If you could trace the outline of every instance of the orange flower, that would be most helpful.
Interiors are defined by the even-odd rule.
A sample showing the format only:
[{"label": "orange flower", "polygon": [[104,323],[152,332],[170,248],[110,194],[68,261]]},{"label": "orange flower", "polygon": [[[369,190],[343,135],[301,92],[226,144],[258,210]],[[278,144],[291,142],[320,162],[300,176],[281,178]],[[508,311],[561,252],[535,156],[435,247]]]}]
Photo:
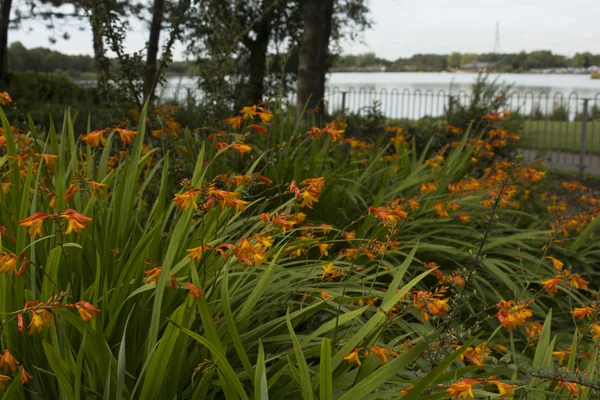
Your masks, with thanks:
[{"label": "orange flower", "polygon": [[205,244],[204,245],[186,250],[189,254],[190,259],[198,261],[200,260],[204,252],[210,249],[210,245]]},{"label": "orange flower", "polygon": [[267,128],[264,127],[256,124],[250,124],[252,125],[248,125],[247,128],[255,130],[258,133],[262,135],[265,135],[267,132]]},{"label": "orange flower", "polygon": [[67,202],[71,201],[74,196],[76,192],[84,190],[85,189],[78,188],[76,187],[77,183],[78,182],[73,182],[75,183],[71,183],[64,195],[65,202]]},{"label": "orange flower", "polygon": [[536,339],[540,336],[543,326],[543,325],[538,322],[529,322],[525,325],[525,329],[529,339],[531,340]]},{"label": "orange flower", "polygon": [[103,135],[107,131],[105,130],[95,130],[86,135],[81,137],[81,140],[92,147],[97,147],[101,142],[103,146],[105,146],[107,142]]},{"label": "orange flower", "polygon": [[61,217],[67,219],[68,223],[67,229],[65,234],[68,234],[74,231],[78,233],[88,226],[88,225],[93,219],[85,216],[72,209],[68,209],[60,214]]},{"label": "orange flower", "polygon": [[361,348],[355,348],[348,354],[343,357],[343,361],[347,364],[350,364],[357,363],[360,367],[362,364],[359,357],[359,352],[363,349]]},{"label": "orange flower", "polygon": [[225,123],[229,124],[232,128],[232,129],[236,129],[241,127],[242,119],[242,117],[238,116],[234,116],[236,117],[231,117],[224,120]]},{"label": "orange flower", "polygon": [[17,368],[20,364],[16,359],[9,351],[8,349],[5,349],[3,354],[0,358],[0,368],[3,368],[4,372],[5,373],[6,373],[10,370],[13,374],[17,371]]},{"label": "orange flower", "polygon": [[243,107],[241,111],[239,112],[243,114],[243,119],[246,120],[250,118],[252,118],[252,120],[257,113],[257,109],[255,104],[254,106],[251,106]]},{"label": "orange flower", "polygon": [[527,321],[526,320],[533,315],[532,310],[526,307],[528,307],[530,303],[523,303],[515,304],[513,300],[507,301],[502,300],[497,306],[499,310],[496,316],[503,326],[510,331],[513,331],[516,327],[524,325]]},{"label": "orange flower", "polygon": [[579,390],[578,386],[576,383],[563,381],[559,381],[557,385],[557,391],[559,391],[562,387],[566,388],[572,398],[574,398],[578,396]]},{"label": "orange flower", "polygon": [[289,191],[293,192],[298,201],[302,199],[302,198],[299,187],[297,185],[295,180],[292,180],[291,184],[289,185],[288,190]]},{"label": "orange flower", "polygon": [[258,113],[259,116],[262,122],[266,124],[267,123],[273,118],[273,113],[267,110],[262,107],[258,107],[259,112]]},{"label": "orange flower", "polygon": [[184,283],[188,288],[192,297],[197,298],[201,297],[204,293],[201,289],[198,288],[190,282],[184,282]]},{"label": "orange flower", "polygon": [[83,322],[87,322],[93,319],[101,310],[97,309],[92,305],[89,303],[85,301],[80,301],[76,303],[76,308],[79,313],[81,318]]},{"label": "orange flower", "polygon": [[575,288],[577,289],[586,290],[589,283],[589,281],[582,279],[579,274],[574,274],[569,278],[570,282],[570,286]]},{"label": "orange flower", "polygon": [[600,338],[600,324],[596,323],[594,323],[590,325],[593,340],[599,340]]},{"label": "orange flower", "polygon": [[425,182],[421,185],[420,192],[423,193],[431,193],[436,191],[437,190],[437,186],[435,183],[429,182]]},{"label": "orange flower", "polygon": [[395,356],[399,355],[397,353],[380,346],[372,346],[371,345],[370,350],[380,361],[380,365],[386,364],[388,362],[388,358],[391,356]]},{"label": "orange flower", "polygon": [[19,368],[22,373],[20,383],[22,386],[28,383],[32,378],[32,377],[21,365]]},{"label": "orange flower", "polygon": [[92,185],[92,196],[98,196],[103,198],[107,195],[106,194],[105,190],[109,187],[105,184],[100,183],[92,180],[87,181]]},{"label": "orange flower", "polygon": [[564,266],[564,263],[557,259],[553,256],[547,256],[546,258],[551,260],[554,268],[555,268],[556,272],[559,273],[562,271],[562,267]]},{"label": "orange flower", "polygon": [[490,380],[490,384],[491,383],[495,384],[498,390],[501,397],[501,399],[503,399],[507,397],[512,398],[514,397],[514,392],[511,390],[517,387],[517,385],[507,384],[497,380]]},{"label": "orange flower", "polygon": [[485,342],[478,344],[475,348],[469,347],[463,354],[460,358],[462,359],[466,358],[472,365],[478,365],[480,366],[484,364],[484,358],[490,354],[490,350]]},{"label": "orange flower", "polygon": [[0,93],[0,105],[10,105],[12,102],[12,100],[8,93],[5,91]]},{"label": "orange flower", "polygon": [[133,142],[134,139],[138,132],[130,130],[122,129],[123,128],[118,128],[114,130],[119,133],[120,138],[124,145],[126,145]]},{"label": "orange flower", "polygon": [[563,277],[560,275],[556,275],[551,279],[543,281],[541,283],[546,291],[550,294],[555,294],[558,290],[557,286],[561,283],[563,282]]},{"label": "orange flower", "polygon": [[[5,383],[11,380],[10,376],[0,375],[0,390],[2,390],[6,389]],[[0,99],[2,100],[2,95],[0,92]],[[1,100],[0,103],[1,105]]]},{"label": "orange flower", "polygon": [[242,143],[235,143],[231,145],[232,148],[237,151],[242,155],[251,151],[252,151],[252,147],[250,145]]},{"label": "orange flower", "polygon": [[55,155],[45,154],[41,155],[47,167],[51,168],[51,167],[55,166],[58,161],[59,157]]},{"label": "orange flower", "polygon": [[144,270],[144,274],[149,276],[146,280],[146,284],[149,284],[154,281],[157,285],[158,284],[158,280],[160,277],[162,270],[161,268],[157,267],[154,268],[149,270]]},{"label": "orange flower", "polygon": [[4,273],[8,272],[11,276],[17,272],[17,259],[16,255],[8,253],[0,253],[0,273]]},{"label": "orange flower", "polygon": [[452,398],[461,398],[465,399],[469,397],[474,398],[474,395],[472,391],[473,386],[480,384],[474,379],[464,379],[448,386],[447,390]]},{"label": "orange flower", "polygon": [[595,310],[591,307],[585,307],[581,308],[576,308],[571,312],[573,316],[575,319],[580,320],[586,317],[590,319],[594,311]]},{"label": "orange flower", "polygon": [[51,328],[53,319],[51,311],[44,309],[39,311],[33,310],[31,311],[32,315],[30,323],[28,327],[30,328],[29,335],[32,335],[36,329],[41,335],[43,328]]},{"label": "orange flower", "polygon": [[562,365],[567,357],[569,357],[572,348],[568,347],[564,350],[557,349],[559,350],[552,352],[552,355],[556,357],[558,360],[560,365]]},{"label": "orange flower", "polygon": [[51,216],[43,212],[36,212],[36,213],[27,218],[20,221],[19,225],[29,228],[29,235],[33,237],[37,236],[42,237],[43,235],[42,229],[43,225],[43,221],[51,217]]},{"label": "orange flower", "polygon": [[462,213],[458,216],[461,223],[466,224],[468,224],[471,220],[471,218],[469,214],[467,213]]},{"label": "orange flower", "polygon": [[328,293],[323,290],[319,290],[322,298],[323,300],[332,299],[336,297]]},{"label": "orange flower", "polygon": [[195,196],[199,193],[199,189],[193,189],[180,194],[175,194],[175,198],[173,200],[177,206],[183,210],[187,210],[190,206],[193,206],[194,210],[198,211],[198,206],[195,200]]}]

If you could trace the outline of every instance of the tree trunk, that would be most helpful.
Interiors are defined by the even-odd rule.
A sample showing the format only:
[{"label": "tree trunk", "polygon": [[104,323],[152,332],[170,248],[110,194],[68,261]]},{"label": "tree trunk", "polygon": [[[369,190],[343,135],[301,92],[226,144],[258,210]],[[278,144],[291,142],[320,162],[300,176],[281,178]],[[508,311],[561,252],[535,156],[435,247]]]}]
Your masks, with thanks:
[{"label": "tree trunk", "polygon": [[300,45],[298,66],[297,99],[298,115],[306,106],[308,110],[313,109],[320,104],[324,95],[329,41],[332,28],[332,19],[334,0],[306,0],[301,2],[303,21],[303,32]]},{"label": "tree trunk", "polygon": [[164,16],[165,0],[155,0],[153,6],[153,13],[151,22],[146,65],[146,74],[144,84],[144,93],[147,98],[153,96],[152,91],[155,86],[155,81],[157,78],[157,60],[159,48],[160,35]]},{"label": "tree trunk", "polygon": [[102,97],[102,101],[108,104],[109,102],[108,95],[109,97],[109,72],[110,64],[105,54],[104,41],[103,37],[105,29],[104,22],[104,9],[102,1],[96,1],[89,10],[89,16],[93,39],[94,61],[94,66],[97,77],[97,85]]},{"label": "tree trunk", "polygon": [[0,0],[0,81],[3,81],[6,77],[8,70],[8,34],[11,8],[12,4],[12,0]]},{"label": "tree trunk", "polygon": [[256,38],[253,42],[250,49],[249,66],[249,74],[248,93],[244,101],[246,105],[256,104],[264,96],[264,84],[266,71],[267,53],[270,36],[271,21],[267,18],[263,18],[256,28]]}]

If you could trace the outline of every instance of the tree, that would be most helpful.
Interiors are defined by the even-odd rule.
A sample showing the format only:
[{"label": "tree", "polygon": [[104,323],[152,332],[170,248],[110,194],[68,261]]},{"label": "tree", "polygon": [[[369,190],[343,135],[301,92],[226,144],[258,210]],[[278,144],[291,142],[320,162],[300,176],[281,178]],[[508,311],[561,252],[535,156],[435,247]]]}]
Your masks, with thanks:
[{"label": "tree", "polygon": [[12,0],[0,0],[0,81],[3,81],[6,77],[8,69],[8,33],[10,20],[10,16],[12,4]]},{"label": "tree", "polygon": [[303,21],[303,32],[300,46],[298,72],[297,95],[297,101],[298,113],[300,114],[304,108],[313,109],[319,104],[324,96],[328,49],[332,28],[332,19],[334,4],[334,0],[306,0],[301,4]]},{"label": "tree", "polygon": [[153,84],[156,77],[157,69],[157,59],[159,48],[160,33],[161,33],[165,9],[165,0],[155,0],[152,9],[152,20],[150,26],[150,31],[148,45],[146,67],[146,75],[144,85],[144,92],[147,98],[153,89]]},{"label": "tree", "polygon": [[453,52],[447,56],[447,64],[449,68],[457,68],[461,67],[461,63],[462,57],[461,53],[457,52]]}]

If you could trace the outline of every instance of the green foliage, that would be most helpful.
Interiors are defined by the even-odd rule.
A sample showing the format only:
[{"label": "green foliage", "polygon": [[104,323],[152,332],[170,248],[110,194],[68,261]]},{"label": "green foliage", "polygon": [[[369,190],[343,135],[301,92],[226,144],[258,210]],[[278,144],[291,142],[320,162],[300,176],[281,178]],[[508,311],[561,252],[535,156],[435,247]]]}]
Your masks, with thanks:
[{"label": "green foliage", "polygon": [[[560,232],[550,226],[547,206],[536,183],[544,174],[532,168],[499,162],[488,170],[470,161],[480,148],[475,140],[487,131],[466,130],[433,166],[428,160],[441,154],[411,144],[396,130],[392,144],[385,134],[368,144],[337,140],[335,123],[323,130],[292,119],[292,112],[276,102],[258,116],[238,130],[219,122],[194,131],[181,127],[168,133],[154,129],[157,123],[172,124],[165,112],[142,109],[133,142],[128,143],[117,129],[101,132],[106,145],[77,137],[69,111],[59,132],[51,122],[47,133],[38,130],[32,121],[25,132],[13,132],[3,112],[2,183],[0,202],[2,269],[0,283],[1,342],[33,378],[23,386],[16,384],[23,372],[8,373],[13,380],[4,392],[13,398],[185,398],[400,398],[401,390],[413,386],[406,398],[447,398],[449,386],[463,379],[478,379],[487,394],[498,395],[489,377],[516,384],[520,393],[556,390],[553,369],[533,377],[516,371],[551,366],[552,350],[577,343],[585,349],[594,345],[589,331],[575,337],[571,306],[588,304],[587,291],[564,288],[564,294],[555,297],[541,290],[540,281],[556,273],[546,255],[552,253],[569,264],[564,269],[597,280],[597,221],[579,232],[572,227],[563,243],[555,241]],[[547,319],[535,348],[522,326],[510,333],[498,324],[499,301],[530,302],[536,320]],[[568,361],[572,376],[587,384],[592,399],[599,370],[594,363],[576,359]],[[434,287],[449,306],[442,313],[418,304]],[[68,209],[93,219],[67,235]],[[24,219],[42,211],[41,237],[29,236]],[[53,310],[39,333],[32,321],[40,306]],[[469,365],[475,347],[490,344],[482,366]],[[317,198],[309,208],[295,197],[294,184],[305,201],[307,192]],[[10,273],[12,256],[25,263],[22,272]],[[450,208],[452,202],[460,208],[440,216],[438,204]],[[491,347],[496,344],[504,346],[510,362]],[[588,377],[575,376],[576,367],[588,368]],[[24,318],[25,332],[19,332],[17,314]],[[474,188],[455,193],[452,188],[468,184]],[[42,154],[58,156],[50,167]],[[181,198],[198,202],[184,209]],[[255,132],[256,126],[268,129],[264,136]],[[322,187],[307,178],[324,178]],[[97,193],[98,184],[104,185],[105,197]],[[240,155],[234,146],[249,145]],[[392,209],[395,223],[384,216]],[[582,210],[581,222],[590,219]]]}]

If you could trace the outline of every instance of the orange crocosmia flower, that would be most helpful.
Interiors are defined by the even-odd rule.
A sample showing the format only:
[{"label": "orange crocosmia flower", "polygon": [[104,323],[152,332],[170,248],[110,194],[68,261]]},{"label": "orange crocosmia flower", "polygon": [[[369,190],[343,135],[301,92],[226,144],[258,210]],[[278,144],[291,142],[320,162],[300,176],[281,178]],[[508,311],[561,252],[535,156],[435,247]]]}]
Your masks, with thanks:
[{"label": "orange crocosmia flower", "polygon": [[355,348],[348,354],[343,357],[343,361],[347,364],[351,364],[355,363],[359,365],[360,367],[362,364],[359,356],[359,352],[363,349],[361,348]]},{"label": "orange crocosmia flower", "polygon": [[162,270],[161,268],[157,267],[156,267],[149,270],[144,270],[144,274],[149,276],[146,279],[146,284],[149,284],[154,281],[157,284],[161,274]]},{"label": "orange crocosmia flower", "polygon": [[76,308],[79,313],[81,318],[83,322],[87,322],[93,319],[101,310],[98,309],[89,303],[85,301],[80,301],[76,303]]},{"label": "orange crocosmia flower", "polygon": [[130,130],[122,129],[123,128],[118,128],[114,131],[118,132],[122,142],[126,145],[132,143],[135,137],[138,133],[138,132]]},{"label": "orange crocosmia flower", "polygon": [[32,335],[36,329],[40,334],[41,334],[45,325],[45,322],[41,315],[36,311],[32,311],[32,315],[30,323],[28,327],[30,328],[29,333],[29,335]]},{"label": "orange crocosmia flower", "polygon": [[106,194],[105,190],[109,187],[105,184],[104,184],[91,180],[88,182],[92,185],[92,195],[102,197],[102,198],[106,196]]},{"label": "orange crocosmia flower", "polygon": [[491,380],[488,382],[495,384],[497,388],[502,399],[506,398],[506,397],[510,398],[514,398],[514,393],[512,389],[518,388],[517,387],[517,385],[509,384],[496,380]]},{"label": "orange crocosmia flower", "polygon": [[[0,390],[2,390],[6,389],[6,385],[5,387],[6,382],[9,382],[12,378],[8,377],[10,376],[0,375]],[[1,99],[1,95],[0,93],[0,97]]]},{"label": "orange crocosmia flower", "polygon": [[524,325],[527,321],[526,320],[534,314],[531,309],[527,308],[530,303],[521,303],[515,304],[513,300],[507,301],[502,300],[497,306],[499,311],[496,316],[503,326],[510,331],[513,331],[516,327]]},{"label": "orange crocosmia flower", "polygon": [[386,364],[388,362],[388,358],[391,356],[395,356],[399,355],[397,353],[380,346],[372,346],[371,345],[370,350],[380,361],[380,365]]},{"label": "orange crocosmia flower", "polygon": [[58,161],[59,157],[55,155],[47,154],[40,155],[43,159],[47,167],[51,168],[51,167],[55,166]]},{"label": "orange crocosmia flower", "polygon": [[447,390],[452,398],[461,398],[465,399],[469,398],[473,398],[475,397],[472,391],[473,386],[479,384],[477,380],[468,378],[470,379],[464,379],[448,386]]},{"label": "orange crocosmia flower", "polygon": [[587,307],[578,308],[574,308],[574,309],[571,313],[575,319],[580,320],[586,317],[589,319],[592,315],[594,311],[595,310],[591,307],[585,306]]},{"label": "orange crocosmia flower", "polygon": [[295,180],[292,180],[291,184],[289,185],[288,190],[289,191],[293,192],[298,201],[302,199],[302,198],[299,187],[297,185]]},{"label": "orange crocosmia flower", "polygon": [[577,289],[586,290],[589,283],[590,282],[581,278],[579,274],[574,274],[569,278],[570,284],[570,286],[575,288]]},{"label": "orange crocosmia flower", "polygon": [[319,201],[319,197],[318,194],[314,193],[313,194],[310,190],[306,190],[301,194],[302,200],[300,207],[305,207],[305,206],[311,209],[313,208],[313,203]]},{"label": "orange crocosmia flower", "polygon": [[224,122],[232,127],[232,129],[235,129],[240,128],[243,120],[241,116],[233,116],[235,117],[231,117],[224,120]]},{"label": "orange crocosmia flower", "polygon": [[420,190],[420,192],[423,193],[431,193],[436,191],[437,190],[437,186],[435,183],[429,182],[425,182],[421,185]]},{"label": "orange crocosmia flower", "polygon": [[184,282],[184,283],[188,288],[192,297],[197,298],[198,298],[205,294],[204,293],[201,289],[198,288],[190,282]]},{"label": "orange crocosmia flower", "polygon": [[186,251],[191,254],[188,255],[190,259],[198,261],[201,259],[204,252],[210,249],[210,246],[206,244],[203,245],[198,247],[192,248],[186,250]]},{"label": "orange crocosmia flower", "polygon": [[104,146],[107,144],[105,137],[104,139],[104,134],[106,131],[106,129],[102,130],[97,130],[93,131],[86,135],[81,137],[81,140],[85,143],[92,147],[97,147],[100,143]]},{"label": "orange crocosmia flower", "polygon": [[548,280],[542,281],[541,283],[546,291],[550,294],[555,294],[558,290],[557,286],[561,283],[563,282],[563,278],[561,275],[557,275],[552,278]]},{"label": "orange crocosmia flower", "polygon": [[29,235],[33,237],[37,236],[42,237],[43,235],[42,229],[43,223],[46,219],[50,218],[51,216],[43,212],[36,212],[36,213],[27,218],[20,221],[19,225],[29,228]]},{"label": "orange crocosmia flower", "polygon": [[20,384],[23,386],[29,382],[32,378],[32,377],[21,365],[19,368],[22,374],[21,377]]},{"label": "orange crocosmia flower", "polygon": [[237,187],[245,185],[253,180],[253,176],[249,174],[245,174],[247,175],[239,175],[233,176],[233,178],[232,179],[236,186]]},{"label": "orange crocosmia flower", "polygon": [[332,299],[336,297],[328,293],[323,290],[319,290],[320,292],[320,294],[323,300],[330,299],[330,298]]},{"label": "orange crocosmia flower", "polygon": [[567,357],[569,357],[572,348],[568,347],[564,350],[557,349],[559,350],[552,352],[552,355],[558,359],[560,365],[562,365]]},{"label": "orange crocosmia flower", "polygon": [[83,215],[72,209],[68,209],[60,214],[61,217],[67,219],[68,223],[67,229],[65,234],[68,234],[74,231],[78,233],[88,226],[88,225],[92,220],[92,218]]},{"label": "orange crocosmia flower", "polygon": [[525,329],[529,339],[536,339],[540,336],[543,326],[541,323],[537,322],[529,322],[525,325]]},{"label": "orange crocosmia flower", "polygon": [[193,189],[180,194],[175,194],[173,201],[179,207],[183,210],[187,210],[191,206],[193,206],[194,210],[198,211],[198,206],[195,200],[195,196],[199,193],[199,189]]},{"label": "orange crocosmia flower", "polygon": [[77,183],[78,182],[73,182],[75,183],[71,183],[64,195],[65,202],[67,202],[71,201],[75,194],[76,193],[79,191],[83,191],[85,189],[78,188],[76,187]]},{"label": "orange crocosmia flower", "polygon": [[591,331],[593,340],[599,340],[600,338],[600,324],[596,323],[594,323],[590,325],[590,327]]},{"label": "orange crocosmia flower", "polygon": [[468,224],[471,220],[471,218],[469,214],[467,213],[462,213],[458,215],[460,221],[464,224]]},{"label": "orange crocosmia flower", "polygon": [[323,272],[323,276],[322,274],[321,280],[323,280],[328,276],[333,276],[333,277],[337,275],[337,272],[334,267],[334,263],[332,262],[329,263],[322,266]]},{"label": "orange crocosmia flower", "polygon": [[561,388],[566,388],[572,398],[576,398],[578,396],[579,392],[579,388],[577,384],[573,382],[561,381],[559,381],[557,385],[557,391],[560,391]]},{"label": "orange crocosmia flower", "polygon": [[250,106],[244,107],[240,111],[241,114],[243,114],[243,119],[245,120],[253,118],[257,113],[257,108],[255,104],[254,106]]},{"label": "orange crocosmia flower", "polygon": [[266,124],[267,123],[273,118],[273,113],[267,110],[262,107],[258,107],[259,112],[258,113],[259,116],[262,122]]},{"label": "orange crocosmia flower", "polygon": [[237,151],[242,155],[251,151],[252,151],[252,147],[250,145],[243,143],[235,143],[231,145],[232,148]]},{"label": "orange crocosmia flower", "polygon": [[480,365],[478,366],[484,365],[484,358],[490,354],[490,350],[485,342],[479,344],[474,348],[470,347],[459,357],[462,359],[466,358],[472,365]]},{"label": "orange crocosmia flower", "polygon": [[553,256],[547,256],[546,258],[551,260],[554,268],[555,268],[556,272],[559,273],[562,271],[562,267],[564,266],[564,263],[557,259]]},{"label": "orange crocosmia flower", "polygon": [[256,124],[250,124],[252,125],[248,125],[247,128],[255,130],[258,133],[262,135],[265,135],[267,132],[267,128],[264,127]]},{"label": "orange crocosmia flower", "polygon": [[12,102],[12,100],[8,92],[5,91],[0,93],[0,105],[10,105]]},{"label": "orange crocosmia flower", "polygon": [[8,349],[5,349],[3,354],[0,358],[0,368],[3,368],[5,374],[6,373],[10,370],[13,374],[16,372],[19,365],[20,364],[16,359],[10,352]]}]

